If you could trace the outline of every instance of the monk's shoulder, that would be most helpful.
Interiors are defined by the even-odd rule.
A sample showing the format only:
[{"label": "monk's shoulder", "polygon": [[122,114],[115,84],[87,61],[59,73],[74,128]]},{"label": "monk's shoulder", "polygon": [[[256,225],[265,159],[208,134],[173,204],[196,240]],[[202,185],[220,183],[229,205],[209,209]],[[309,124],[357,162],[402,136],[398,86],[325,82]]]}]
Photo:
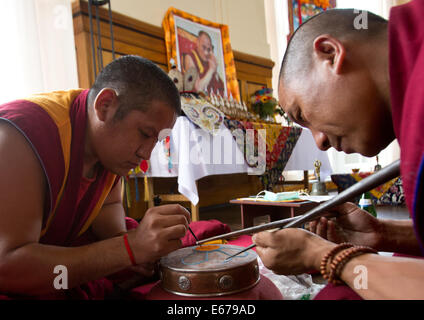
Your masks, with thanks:
[{"label": "monk's shoulder", "polygon": [[0,261],[3,254],[28,243],[38,242],[41,230],[46,186],[44,175],[39,161],[25,137],[19,130],[12,125],[4,121],[0,121],[0,224]]},{"label": "monk's shoulder", "polygon": [[5,121],[0,121],[0,171],[3,175],[7,173],[7,175],[12,174],[17,178],[23,175],[27,178],[25,180],[34,178],[39,179],[41,183],[44,183],[44,176],[41,165],[31,145],[22,132],[13,125]]}]

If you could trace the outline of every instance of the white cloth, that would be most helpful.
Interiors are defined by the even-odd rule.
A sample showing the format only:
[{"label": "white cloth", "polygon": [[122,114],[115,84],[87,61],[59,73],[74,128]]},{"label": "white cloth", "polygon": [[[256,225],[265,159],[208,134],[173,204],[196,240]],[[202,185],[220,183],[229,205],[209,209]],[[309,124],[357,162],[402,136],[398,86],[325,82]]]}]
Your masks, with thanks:
[{"label": "white cloth", "polygon": [[[146,175],[150,177],[178,177],[178,191],[196,205],[199,199],[196,181],[206,176],[212,175],[242,173],[255,174],[246,164],[243,154],[238,147],[230,130],[222,124],[219,132],[215,137],[196,126],[187,118],[182,116],[178,117],[170,136],[170,143],[172,168],[168,170],[168,160],[165,155],[163,142],[159,142],[152,151],[149,168]],[[327,154],[317,148],[310,131],[304,128],[300,137],[286,166],[285,170],[314,170],[313,164],[316,159],[322,161],[321,174],[321,179],[325,179],[332,172]]]},{"label": "white cloth", "polygon": [[303,128],[302,132],[284,169],[284,171],[297,170],[314,170],[314,164],[315,160],[321,161],[322,165],[320,169],[320,173],[321,181],[323,181],[332,174],[332,170],[327,153],[318,149],[312,135],[311,131],[307,128]]},{"label": "white cloth", "polygon": [[177,120],[172,130],[170,142],[172,167],[169,171],[168,166],[168,162],[164,150],[164,145],[161,141],[156,145],[151,154],[149,171],[145,175],[152,177],[178,177],[178,191],[186,197],[195,205],[199,202],[199,197],[195,181],[210,175],[240,173],[248,172],[248,167],[245,163],[244,156],[238,147],[229,129],[222,125],[218,134],[214,136],[195,126],[188,118],[181,116]]}]

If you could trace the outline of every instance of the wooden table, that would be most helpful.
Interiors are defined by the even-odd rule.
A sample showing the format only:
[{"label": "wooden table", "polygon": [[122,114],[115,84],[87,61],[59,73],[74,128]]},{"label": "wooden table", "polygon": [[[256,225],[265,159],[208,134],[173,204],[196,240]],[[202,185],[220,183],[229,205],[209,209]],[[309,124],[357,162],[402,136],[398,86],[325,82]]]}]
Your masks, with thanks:
[{"label": "wooden table", "polygon": [[281,220],[282,219],[292,217],[303,214],[320,204],[318,203],[309,201],[295,202],[282,202],[264,201],[246,200],[236,199],[234,200],[230,200],[230,203],[237,204],[241,204],[241,221],[242,229],[252,227],[254,218],[260,216],[269,215],[271,221]]}]

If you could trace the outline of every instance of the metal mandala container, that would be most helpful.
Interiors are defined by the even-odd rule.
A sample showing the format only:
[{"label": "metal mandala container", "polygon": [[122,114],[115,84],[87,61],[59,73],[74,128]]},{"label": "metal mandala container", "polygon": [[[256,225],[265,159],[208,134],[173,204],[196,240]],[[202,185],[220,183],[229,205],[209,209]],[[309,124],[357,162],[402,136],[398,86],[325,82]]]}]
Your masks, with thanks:
[{"label": "metal mandala container", "polygon": [[164,257],[160,261],[160,267],[161,287],[167,291],[179,295],[197,297],[209,297],[227,295],[237,293],[254,287],[260,281],[259,269],[256,252],[251,249],[233,258],[227,259],[232,255],[243,249],[243,247],[221,244],[214,244],[212,245],[205,245],[188,247],[177,250]]}]

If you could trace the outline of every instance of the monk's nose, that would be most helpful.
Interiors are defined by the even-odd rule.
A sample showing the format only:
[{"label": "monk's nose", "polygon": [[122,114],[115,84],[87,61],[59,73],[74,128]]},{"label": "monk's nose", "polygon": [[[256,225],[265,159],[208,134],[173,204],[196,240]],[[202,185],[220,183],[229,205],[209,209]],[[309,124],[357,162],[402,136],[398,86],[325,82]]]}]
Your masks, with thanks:
[{"label": "monk's nose", "polygon": [[324,151],[328,150],[331,146],[330,142],[326,134],[322,132],[313,130],[311,130],[313,137],[317,146],[320,150]]}]

